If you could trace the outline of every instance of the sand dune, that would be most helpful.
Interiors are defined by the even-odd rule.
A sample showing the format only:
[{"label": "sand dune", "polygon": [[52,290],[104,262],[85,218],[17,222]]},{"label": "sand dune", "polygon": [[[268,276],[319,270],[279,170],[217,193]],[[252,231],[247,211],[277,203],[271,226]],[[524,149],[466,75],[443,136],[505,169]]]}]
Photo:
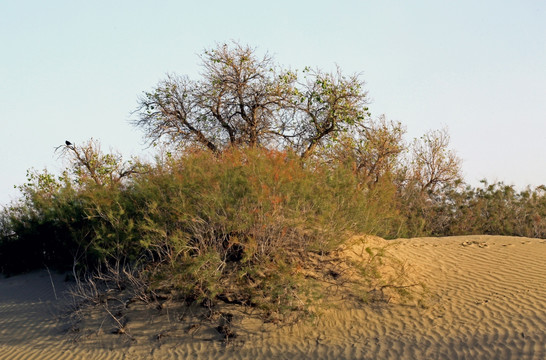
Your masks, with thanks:
[{"label": "sand dune", "polygon": [[231,309],[239,335],[229,346],[222,343],[216,330],[202,325],[194,309],[166,303],[162,310],[152,310],[136,303],[127,314],[129,336],[111,333],[115,325],[102,312],[92,312],[76,327],[62,314],[68,301],[61,296],[67,285],[62,275],[41,272],[0,279],[0,359],[211,359],[270,359],[318,358],[325,359],[546,359],[546,240],[492,236],[463,236],[444,238],[424,238],[389,241],[392,254],[412,265],[414,277],[428,286],[423,307],[396,304],[340,305],[325,312],[320,318],[283,327],[265,324],[235,308]]}]

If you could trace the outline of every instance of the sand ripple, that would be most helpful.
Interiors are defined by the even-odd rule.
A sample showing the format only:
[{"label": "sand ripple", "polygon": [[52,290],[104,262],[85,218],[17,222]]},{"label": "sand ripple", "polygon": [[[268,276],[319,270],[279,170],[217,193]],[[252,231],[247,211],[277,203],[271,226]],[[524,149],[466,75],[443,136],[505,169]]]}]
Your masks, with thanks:
[{"label": "sand ripple", "polygon": [[[0,280],[0,359],[212,359],[255,359],[259,358],[298,359],[546,359],[546,240],[490,236],[466,236],[443,238],[424,238],[394,241],[396,256],[411,263],[418,279],[429,286],[425,306],[381,305],[354,307],[341,306],[328,311],[318,320],[281,328],[270,326],[241,326],[241,341],[229,347],[218,341],[218,335],[205,329],[190,333],[186,326],[172,321],[176,309],[172,309],[168,322],[165,314],[155,316],[153,320],[134,310],[131,324],[136,341],[127,341],[106,332],[76,343],[67,341],[65,321],[60,319],[48,273],[42,272]],[[58,293],[65,286],[60,275],[53,278]],[[158,341],[157,333],[169,334]]]}]

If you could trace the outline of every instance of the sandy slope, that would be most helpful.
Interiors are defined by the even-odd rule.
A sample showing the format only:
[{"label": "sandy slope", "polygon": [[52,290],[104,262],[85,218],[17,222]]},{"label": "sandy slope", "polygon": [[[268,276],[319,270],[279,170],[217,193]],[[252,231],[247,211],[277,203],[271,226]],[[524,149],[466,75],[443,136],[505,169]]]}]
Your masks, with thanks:
[{"label": "sandy slope", "polygon": [[[230,346],[222,344],[216,331],[201,324],[193,309],[182,308],[174,304],[167,305],[161,310],[151,310],[139,305],[133,306],[127,316],[133,341],[128,336],[110,334],[115,325],[102,313],[91,314],[71,332],[68,320],[59,316],[60,312],[49,274],[45,271],[0,280],[0,359],[198,359],[265,358],[288,359],[299,358],[364,359],[546,359],[546,240],[491,236],[467,236],[445,238],[424,238],[392,241],[391,253],[413,265],[414,275],[428,286],[427,306],[384,305],[340,308],[329,310],[318,320],[281,328],[263,324],[234,310],[239,336]],[[53,274],[54,288],[59,295],[66,286],[62,276]]]}]

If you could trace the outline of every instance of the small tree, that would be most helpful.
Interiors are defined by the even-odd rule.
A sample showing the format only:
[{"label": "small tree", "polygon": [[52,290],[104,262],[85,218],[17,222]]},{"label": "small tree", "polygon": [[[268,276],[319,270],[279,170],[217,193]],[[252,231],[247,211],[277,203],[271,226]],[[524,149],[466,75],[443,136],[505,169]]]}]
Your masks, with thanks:
[{"label": "small tree", "polygon": [[300,81],[297,72],[280,69],[268,55],[257,57],[254,49],[234,43],[232,48],[225,44],[211,50],[206,50],[201,57],[203,69],[202,79],[196,82],[184,76],[169,75],[150,92],[146,92],[139,100],[138,117],[133,124],[144,129],[146,137],[153,143],[163,141],[169,144],[185,146],[197,144],[214,152],[218,153],[231,146],[291,148],[304,157],[309,156],[321,142],[333,138],[348,127],[364,121],[367,115],[366,94],[362,89],[363,83],[356,75],[345,77],[339,72],[331,74],[304,69],[304,79]]},{"label": "small tree", "polygon": [[293,135],[284,134],[285,138],[296,140],[289,143],[300,153],[302,157],[307,157],[313,153],[319,144],[331,140],[338,140],[339,135],[358,128],[369,116],[367,105],[367,93],[362,90],[364,84],[357,75],[347,77],[342,74],[339,67],[336,74],[324,73],[319,70],[315,71],[305,68],[305,81],[298,84],[299,86],[293,89],[291,103],[293,107],[293,121],[295,131]]},{"label": "small tree", "polygon": [[446,129],[426,132],[420,139],[415,139],[408,149],[408,157],[405,161],[405,166],[399,166],[396,182],[400,201],[400,211],[406,219],[404,226],[404,236],[420,236],[430,234],[444,234],[448,227],[452,216],[453,203],[462,186],[460,160],[453,151],[449,149],[449,136]]},{"label": "small tree", "polygon": [[142,170],[142,165],[134,159],[126,162],[124,162],[120,154],[110,153],[104,154],[101,150],[99,142],[90,138],[87,142],[80,146],[68,143],[62,146],[61,155],[67,157],[71,165],[72,171],[76,178],[76,182],[80,184],[86,183],[90,180],[99,186],[119,184],[125,178]]},{"label": "small tree", "polygon": [[406,145],[403,140],[405,130],[400,123],[386,120],[385,116],[381,116],[376,120],[370,120],[367,125],[359,124],[353,126],[350,133],[344,133],[339,137],[337,142],[320,153],[327,161],[348,163],[352,164],[355,174],[359,179],[359,184],[369,186],[377,183],[386,176],[391,178],[397,174],[402,165],[402,153],[407,150]]},{"label": "small tree", "polygon": [[447,129],[441,129],[428,132],[419,139],[415,140],[412,147],[412,155],[413,165],[411,169],[411,177],[418,185],[422,193],[426,191],[433,193],[440,187],[448,185],[452,185],[461,181],[461,161],[453,151],[449,149],[450,138]]}]

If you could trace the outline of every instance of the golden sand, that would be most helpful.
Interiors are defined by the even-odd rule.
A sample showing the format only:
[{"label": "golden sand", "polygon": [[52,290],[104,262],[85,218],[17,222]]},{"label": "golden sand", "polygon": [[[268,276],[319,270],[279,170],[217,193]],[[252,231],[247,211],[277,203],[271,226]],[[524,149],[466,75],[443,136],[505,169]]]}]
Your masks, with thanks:
[{"label": "golden sand", "polygon": [[238,337],[226,346],[215,328],[202,326],[192,308],[184,308],[177,304],[167,304],[161,309],[150,309],[135,303],[127,314],[129,336],[111,333],[115,326],[105,313],[91,313],[76,327],[63,315],[68,301],[62,294],[69,283],[64,282],[64,276],[44,271],[0,279],[0,359],[106,359],[309,359],[546,359],[546,240],[493,236],[459,236],[461,237],[404,239],[392,241],[394,255],[412,265],[414,276],[427,285],[426,306],[383,304],[338,307],[327,311],[317,319],[282,327],[262,323],[249,314],[232,311],[236,318]]}]

